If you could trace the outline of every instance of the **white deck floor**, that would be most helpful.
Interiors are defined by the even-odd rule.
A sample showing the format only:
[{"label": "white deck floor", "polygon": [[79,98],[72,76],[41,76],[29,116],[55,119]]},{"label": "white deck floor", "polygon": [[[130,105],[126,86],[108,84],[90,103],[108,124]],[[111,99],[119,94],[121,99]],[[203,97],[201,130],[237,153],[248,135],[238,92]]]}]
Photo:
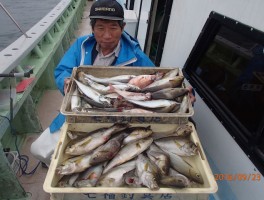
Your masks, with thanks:
[{"label": "white deck floor", "polygon": [[[44,94],[37,108],[39,116],[43,130],[44,130],[49,126],[51,122],[59,112],[63,97],[59,91],[60,90],[47,90]],[[43,190],[43,185],[46,175],[48,169],[39,166],[37,170],[34,175],[30,176],[24,176],[18,177],[21,184],[25,190],[30,195],[32,200],[50,200],[50,195]],[[93,1],[87,1],[87,6],[86,4],[84,15],[83,13],[82,21],[80,25],[78,30],[76,30],[76,36],[80,36],[90,34],[91,30],[89,16],[89,12],[92,2]],[[38,162],[31,154],[29,150],[32,142],[39,136],[39,134],[35,134],[29,136],[26,141],[21,150],[21,154],[29,156],[29,165],[27,171],[31,171],[37,164]]]}]

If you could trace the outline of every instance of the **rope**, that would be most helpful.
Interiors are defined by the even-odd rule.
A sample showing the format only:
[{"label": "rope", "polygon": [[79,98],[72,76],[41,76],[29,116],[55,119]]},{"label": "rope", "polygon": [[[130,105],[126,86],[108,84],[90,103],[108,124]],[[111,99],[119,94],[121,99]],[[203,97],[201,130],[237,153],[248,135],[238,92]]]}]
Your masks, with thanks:
[{"label": "rope", "polygon": [[1,2],[0,1],[0,5],[5,12],[15,24],[19,29],[25,36],[26,38],[30,38],[21,28],[14,18],[12,16],[8,10],[3,6]]}]

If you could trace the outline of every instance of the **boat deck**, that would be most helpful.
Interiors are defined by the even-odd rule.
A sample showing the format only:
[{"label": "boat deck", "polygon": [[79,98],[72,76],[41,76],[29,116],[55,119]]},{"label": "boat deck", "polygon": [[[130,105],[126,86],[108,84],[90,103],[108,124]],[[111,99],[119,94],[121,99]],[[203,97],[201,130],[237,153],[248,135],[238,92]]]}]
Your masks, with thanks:
[{"label": "boat deck", "polygon": [[[37,107],[37,110],[41,124],[43,131],[49,126],[51,122],[59,112],[63,97],[59,91],[60,90],[47,90],[43,95]],[[50,200],[50,194],[46,193],[43,189],[43,185],[48,169],[43,167],[40,165],[37,169],[35,173],[31,175],[18,176],[19,181],[24,189],[31,197],[32,200]],[[31,155],[30,150],[31,143],[38,137],[41,133],[39,134],[30,134],[27,138],[22,148],[20,154],[29,156],[29,162],[27,172],[31,171],[39,162]],[[92,2],[88,0],[83,15],[82,20],[80,24],[78,29],[75,33],[76,37],[89,34],[92,32],[90,27],[89,12]]]}]

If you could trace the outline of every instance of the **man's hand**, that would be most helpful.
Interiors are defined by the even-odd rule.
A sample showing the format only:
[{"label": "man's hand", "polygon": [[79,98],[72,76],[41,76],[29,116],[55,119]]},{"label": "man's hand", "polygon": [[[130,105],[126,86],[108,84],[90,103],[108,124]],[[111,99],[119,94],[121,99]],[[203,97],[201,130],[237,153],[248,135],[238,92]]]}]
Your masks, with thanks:
[{"label": "man's hand", "polygon": [[65,96],[69,91],[70,89],[69,85],[70,86],[71,79],[69,78],[65,78],[64,81],[64,92]]},{"label": "man's hand", "polygon": [[196,98],[193,94],[193,90],[192,92],[193,89],[192,86],[188,86],[185,88],[189,90],[189,95],[191,103],[194,104],[195,100],[196,102]]}]

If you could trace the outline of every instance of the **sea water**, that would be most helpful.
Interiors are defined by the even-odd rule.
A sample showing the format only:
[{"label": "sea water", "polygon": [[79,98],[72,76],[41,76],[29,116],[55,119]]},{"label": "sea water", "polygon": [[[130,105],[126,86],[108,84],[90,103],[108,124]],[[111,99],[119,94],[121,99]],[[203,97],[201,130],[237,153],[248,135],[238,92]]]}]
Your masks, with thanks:
[{"label": "sea water", "polygon": [[[28,31],[28,30],[45,16],[61,1],[59,0],[5,0],[1,0],[2,5],[6,8],[19,25],[24,32]],[[21,36],[24,35],[17,27],[14,23],[8,16],[0,6],[0,51],[1,51]]]}]

